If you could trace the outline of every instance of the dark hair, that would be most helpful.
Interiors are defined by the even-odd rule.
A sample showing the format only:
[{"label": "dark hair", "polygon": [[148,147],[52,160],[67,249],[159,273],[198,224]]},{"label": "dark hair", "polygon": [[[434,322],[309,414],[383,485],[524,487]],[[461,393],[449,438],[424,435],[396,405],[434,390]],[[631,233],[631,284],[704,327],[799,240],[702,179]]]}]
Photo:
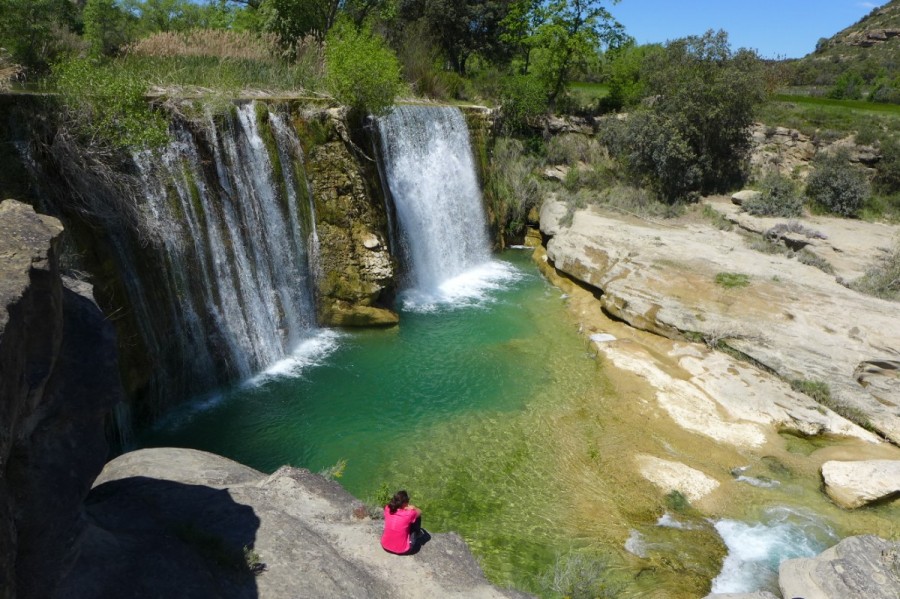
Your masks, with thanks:
[{"label": "dark hair", "polygon": [[409,503],[409,497],[408,493],[404,490],[399,490],[392,498],[387,505],[391,514],[395,514],[398,509]]}]

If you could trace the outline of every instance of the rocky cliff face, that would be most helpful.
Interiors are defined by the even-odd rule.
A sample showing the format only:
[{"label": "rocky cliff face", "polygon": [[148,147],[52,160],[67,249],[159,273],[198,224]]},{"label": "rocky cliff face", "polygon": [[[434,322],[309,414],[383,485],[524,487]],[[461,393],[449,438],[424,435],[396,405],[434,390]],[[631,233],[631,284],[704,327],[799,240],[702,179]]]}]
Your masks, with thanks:
[{"label": "rocky cliff face", "polygon": [[31,207],[8,199],[0,205],[0,402],[0,597],[41,598],[49,596],[71,560],[73,543],[83,529],[82,502],[108,454],[103,425],[114,404],[121,400],[113,330],[90,296],[90,289],[60,277],[58,263],[62,227],[56,219],[36,214]]},{"label": "rocky cliff face", "polygon": [[320,132],[320,141],[311,147],[307,155],[307,171],[315,204],[318,241],[317,270],[317,308],[319,321],[326,326],[377,326],[398,324],[398,316],[390,308],[395,286],[395,271],[392,257],[389,252],[387,218],[374,164],[367,164],[361,150],[352,142],[341,111],[322,111],[308,116],[297,125],[300,130],[315,128]]}]

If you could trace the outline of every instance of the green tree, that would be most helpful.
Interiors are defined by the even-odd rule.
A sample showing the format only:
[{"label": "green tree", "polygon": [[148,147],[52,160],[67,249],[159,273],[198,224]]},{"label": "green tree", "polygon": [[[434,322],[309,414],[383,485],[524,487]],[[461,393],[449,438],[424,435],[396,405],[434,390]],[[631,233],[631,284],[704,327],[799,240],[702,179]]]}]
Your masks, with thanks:
[{"label": "green tree", "polygon": [[467,63],[472,55],[479,54],[490,60],[504,61],[507,56],[508,47],[502,38],[502,24],[509,11],[511,0],[401,0],[399,7],[399,17],[408,22],[422,20],[430,33],[440,46],[451,68],[460,75],[465,75],[467,71]]},{"label": "green tree", "polygon": [[607,52],[604,58],[606,62],[605,70],[610,93],[602,100],[605,107],[612,110],[616,110],[637,105],[646,95],[646,81],[642,78],[641,73],[644,64],[652,53],[658,53],[663,51],[663,46],[655,44],[639,46],[633,43],[628,43]]},{"label": "green tree", "polygon": [[[569,83],[576,67],[595,57],[604,45],[615,47],[627,40],[622,26],[614,20],[606,8],[607,3],[599,0],[553,0],[536,5],[538,14],[534,21],[540,24],[536,27],[531,43],[532,47],[539,50],[540,60],[536,65],[537,73],[544,81],[549,93],[549,99],[552,105]],[[610,0],[611,5],[619,0]]]},{"label": "green tree", "polygon": [[[764,74],[761,61],[754,52],[744,49],[732,53],[725,31],[709,31],[702,36],[694,36],[669,42],[663,52],[651,52],[644,63],[642,77],[646,84],[646,94],[653,100],[646,109],[666,123],[663,129],[678,132],[677,138],[693,155],[699,174],[694,190],[704,193],[723,191],[745,177],[745,162],[750,144],[748,129],[753,121],[755,107],[765,99]],[[671,201],[676,198],[667,192],[667,199]]]},{"label": "green tree", "polygon": [[121,47],[129,42],[130,15],[118,7],[115,0],[87,0],[82,16],[84,27],[84,37],[90,44],[92,54],[96,56],[103,55],[112,55]]},{"label": "green tree", "polygon": [[50,62],[56,59],[61,50],[59,40],[64,33],[74,27],[77,15],[76,6],[69,0],[0,0],[0,45],[6,48],[17,62],[33,70],[42,71],[47,69]]},{"label": "green tree", "polygon": [[326,74],[326,84],[336,99],[357,114],[382,113],[390,107],[400,90],[400,66],[396,56],[383,39],[366,26],[357,29],[349,20],[339,20],[327,35],[325,48]]}]

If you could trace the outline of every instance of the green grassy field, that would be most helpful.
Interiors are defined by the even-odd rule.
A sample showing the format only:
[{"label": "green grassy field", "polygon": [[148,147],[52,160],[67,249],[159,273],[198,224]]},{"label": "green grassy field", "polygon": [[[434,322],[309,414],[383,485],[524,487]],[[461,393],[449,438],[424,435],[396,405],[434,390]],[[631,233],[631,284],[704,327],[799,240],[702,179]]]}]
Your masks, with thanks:
[{"label": "green grassy field", "polygon": [[852,132],[857,133],[861,141],[868,143],[894,135],[900,130],[900,106],[862,101],[829,99],[825,98],[791,94],[778,94],[757,110],[757,119],[770,126],[781,126],[799,130],[806,135],[828,141],[842,137]]}]

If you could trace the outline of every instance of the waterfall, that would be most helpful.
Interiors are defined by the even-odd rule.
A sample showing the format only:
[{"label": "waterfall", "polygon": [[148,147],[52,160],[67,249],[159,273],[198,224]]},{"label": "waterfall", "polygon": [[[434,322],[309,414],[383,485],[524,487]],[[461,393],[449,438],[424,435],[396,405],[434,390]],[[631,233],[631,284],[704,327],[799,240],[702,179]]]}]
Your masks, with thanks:
[{"label": "waterfall", "polygon": [[400,249],[408,270],[409,285],[420,290],[432,291],[448,280],[490,261],[490,246],[482,197],[476,174],[466,121],[460,110],[452,107],[396,106],[388,115],[377,120],[384,180],[396,214]]},{"label": "waterfall", "polygon": [[152,281],[141,280],[147,275],[129,276],[130,296],[141,321],[166,322],[171,330],[160,332],[147,324],[143,335],[164,369],[162,389],[172,389],[172,381],[183,381],[178,388],[184,394],[198,393],[229,380],[246,378],[284,357],[313,332],[315,321],[306,239],[315,237],[308,186],[302,171],[302,151],[295,133],[281,115],[247,102],[225,118],[208,115],[201,127],[175,122],[171,130],[172,139],[161,154],[142,153],[134,156],[143,188],[142,209],[154,239],[159,262],[163,267]]}]

